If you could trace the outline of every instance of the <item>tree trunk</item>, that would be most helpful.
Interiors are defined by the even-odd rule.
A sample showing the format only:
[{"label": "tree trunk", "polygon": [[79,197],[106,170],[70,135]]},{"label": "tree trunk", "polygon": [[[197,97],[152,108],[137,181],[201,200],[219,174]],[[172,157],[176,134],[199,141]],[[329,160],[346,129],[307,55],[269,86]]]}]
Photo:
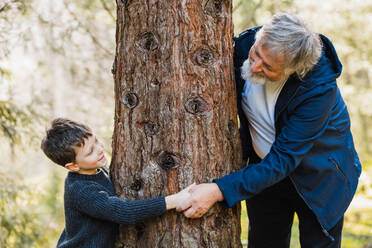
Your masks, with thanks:
[{"label": "tree trunk", "polygon": [[[194,182],[200,183],[207,182],[237,170],[241,167],[241,151],[238,128],[232,54],[232,1],[226,0],[117,0],[116,58],[112,69],[115,79],[115,126],[113,138],[113,155],[111,167],[111,174],[117,194],[130,200],[141,199],[175,193]],[[161,217],[133,226],[121,226],[117,247],[241,247],[240,238],[240,205],[228,209],[217,203],[202,219],[187,219],[182,214],[171,211]]]}]

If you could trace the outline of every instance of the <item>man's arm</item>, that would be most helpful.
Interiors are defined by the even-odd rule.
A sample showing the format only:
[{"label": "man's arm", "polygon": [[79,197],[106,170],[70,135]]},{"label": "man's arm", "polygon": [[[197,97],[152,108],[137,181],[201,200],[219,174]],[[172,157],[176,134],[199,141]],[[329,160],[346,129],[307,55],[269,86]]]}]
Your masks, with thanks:
[{"label": "man's arm", "polygon": [[225,201],[229,207],[233,206],[236,202],[247,199],[253,196],[268,187],[282,180],[296,169],[310,149],[313,147],[315,141],[324,133],[328,126],[330,112],[336,99],[338,90],[336,85],[332,84],[327,86],[323,91],[317,91],[311,95],[312,92],[302,96],[303,101],[298,104],[272,145],[270,152],[264,157],[260,163],[255,164],[251,164],[238,171],[214,180],[218,185],[224,197]]},{"label": "man's arm", "polygon": [[[211,206],[220,199],[224,199],[229,207],[233,206],[236,202],[249,198],[266,188],[278,182],[283,179],[293,171],[298,166],[305,155],[312,147],[316,139],[322,135],[326,128],[329,114],[336,98],[337,90],[337,86],[332,86],[325,91],[307,98],[304,101],[291,116],[288,122],[275,141],[268,155],[259,164],[252,164],[243,168],[242,170],[232,173],[214,181],[213,187],[205,186],[206,188],[197,189],[192,192],[191,198],[181,205],[177,210],[192,208],[187,211],[187,217],[196,218],[201,216],[208,211]],[[218,196],[222,192],[223,197]]]}]

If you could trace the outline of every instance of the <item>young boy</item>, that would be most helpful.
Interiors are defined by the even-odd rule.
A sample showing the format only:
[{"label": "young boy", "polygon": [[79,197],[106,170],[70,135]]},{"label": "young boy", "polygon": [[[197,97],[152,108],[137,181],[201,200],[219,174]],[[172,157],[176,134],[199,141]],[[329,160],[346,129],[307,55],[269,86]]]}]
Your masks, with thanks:
[{"label": "young boy", "polygon": [[106,247],[104,248],[113,247],[118,227],[118,224],[133,224],[149,218],[159,216],[165,213],[167,210],[175,208],[180,202],[188,197],[188,187],[179,193],[164,197],[160,197],[143,200],[130,201],[122,200],[115,195],[114,189],[105,168],[103,168],[107,163],[103,150],[103,145],[92,132],[90,128],[82,124],[68,119],[59,118],[52,121],[52,126],[46,133],[46,137],[42,140],[41,147],[47,157],[57,164],[63,166],[70,171],[67,176],[65,183],[64,205],[65,209],[65,220],[66,226],[62,233],[58,242],[57,247]]}]

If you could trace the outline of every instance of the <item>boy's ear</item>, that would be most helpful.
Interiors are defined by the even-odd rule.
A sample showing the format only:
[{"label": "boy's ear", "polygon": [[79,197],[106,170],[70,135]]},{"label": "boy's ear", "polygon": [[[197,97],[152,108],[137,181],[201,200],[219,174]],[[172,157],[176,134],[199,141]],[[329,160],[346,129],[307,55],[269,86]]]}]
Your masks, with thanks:
[{"label": "boy's ear", "polygon": [[80,170],[79,166],[75,163],[73,162],[72,162],[65,164],[65,165],[64,167],[69,170],[75,172],[79,171]]}]

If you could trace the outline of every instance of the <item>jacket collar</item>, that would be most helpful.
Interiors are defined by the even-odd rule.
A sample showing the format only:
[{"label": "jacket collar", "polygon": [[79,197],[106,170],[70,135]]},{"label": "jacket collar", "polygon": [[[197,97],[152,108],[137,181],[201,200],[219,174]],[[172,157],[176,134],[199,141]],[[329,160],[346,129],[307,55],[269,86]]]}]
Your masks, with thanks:
[{"label": "jacket collar", "polygon": [[322,84],[336,83],[336,79],[340,76],[342,69],[342,65],[332,44],[330,40],[326,36],[319,34],[322,42],[322,54],[320,59],[316,65],[307,74],[302,80],[295,74],[291,75],[284,86],[277,100],[275,108],[275,122],[281,113],[295,96],[300,87],[310,89],[324,85]]},{"label": "jacket collar", "polygon": [[301,84],[301,83],[300,79],[294,74],[289,77],[287,81],[283,87],[280,93],[275,106],[275,123],[280,114],[286,107],[295,95]]}]

